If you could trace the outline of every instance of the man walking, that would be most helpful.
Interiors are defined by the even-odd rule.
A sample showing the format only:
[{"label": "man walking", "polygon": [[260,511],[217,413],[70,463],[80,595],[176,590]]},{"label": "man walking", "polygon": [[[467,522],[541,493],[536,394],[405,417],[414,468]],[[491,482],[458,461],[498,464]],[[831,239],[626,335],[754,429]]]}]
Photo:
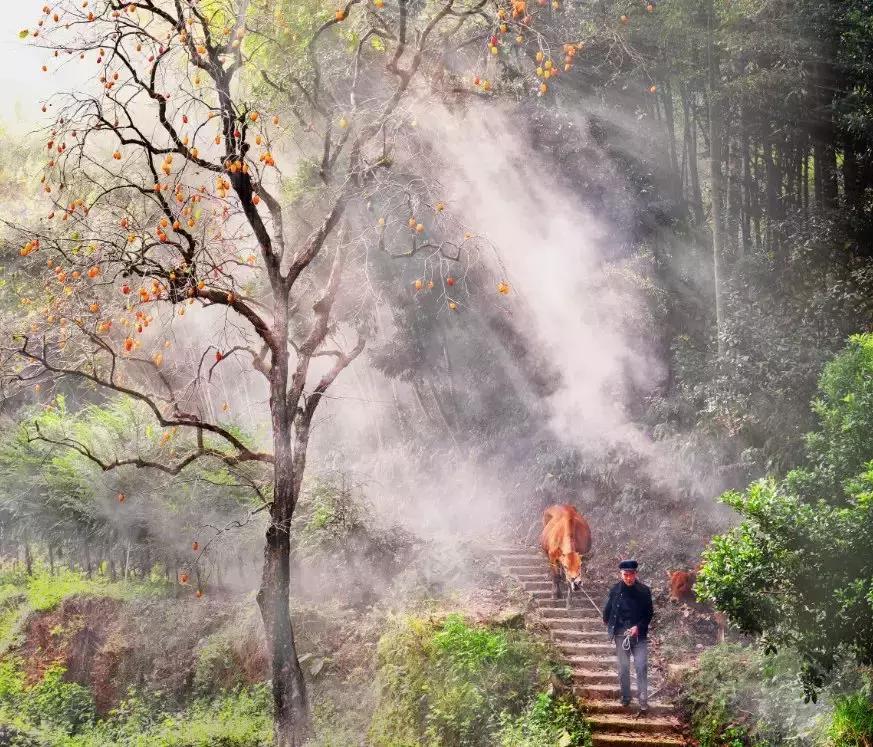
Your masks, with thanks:
[{"label": "man walking", "polygon": [[631,699],[630,676],[630,657],[633,657],[636,673],[640,716],[647,715],[647,631],[653,615],[652,595],[649,588],[637,580],[637,560],[623,560],[619,565],[621,580],[611,588],[603,613],[603,621],[608,627],[608,634],[614,641],[617,653],[622,705],[626,707],[630,705]]}]

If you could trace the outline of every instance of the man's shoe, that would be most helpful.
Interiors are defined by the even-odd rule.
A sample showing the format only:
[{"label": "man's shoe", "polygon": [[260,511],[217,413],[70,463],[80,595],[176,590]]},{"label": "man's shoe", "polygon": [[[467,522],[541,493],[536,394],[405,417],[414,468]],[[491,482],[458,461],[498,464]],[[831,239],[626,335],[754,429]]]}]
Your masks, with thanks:
[{"label": "man's shoe", "polygon": [[639,718],[645,718],[648,714],[648,707],[640,707],[638,711],[637,716]]},{"label": "man's shoe", "polygon": [[630,707],[631,703],[630,701],[626,701],[622,700],[621,703],[622,707],[626,708]]}]

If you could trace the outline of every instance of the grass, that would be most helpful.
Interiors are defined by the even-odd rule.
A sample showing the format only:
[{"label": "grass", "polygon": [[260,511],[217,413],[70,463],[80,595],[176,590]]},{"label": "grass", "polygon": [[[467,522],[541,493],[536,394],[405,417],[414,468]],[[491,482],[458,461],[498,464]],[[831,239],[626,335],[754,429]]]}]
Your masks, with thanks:
[{"label": "grass", "polygon": [[105,718],[96,719],[84,688],[63,681],[58,670],[31,688],[23,688],[23,678],[13,672],[5,671],[6,679],[10,687],[0,694],[0,725],[17,730],[21,745],[45,747],[267,747],[272,744],[271,693],[266,685],[227,691],[214,698],[195,700],[185,708],[174,708],[152,697],[141,697],[133,693]]}]

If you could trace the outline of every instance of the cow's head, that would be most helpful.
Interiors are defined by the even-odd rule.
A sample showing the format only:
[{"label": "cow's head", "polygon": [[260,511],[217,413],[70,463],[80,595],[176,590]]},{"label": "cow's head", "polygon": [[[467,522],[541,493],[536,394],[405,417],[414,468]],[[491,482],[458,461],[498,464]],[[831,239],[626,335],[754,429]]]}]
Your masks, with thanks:
[{"label": "cow's head", "polygon": [[569,552],[561,555],[560,562],[563,568],[565,577],[567,582],[574,592],[581,589],[582,585],[582,558],[578,552]]},{"label": "cow's head", "polygon": [[667,577],[669,581],[670,589],[670,600],[676,602],[689,601],[693,599],[693,586],[696,580],[696,572],[692,571],[667,571]]}]

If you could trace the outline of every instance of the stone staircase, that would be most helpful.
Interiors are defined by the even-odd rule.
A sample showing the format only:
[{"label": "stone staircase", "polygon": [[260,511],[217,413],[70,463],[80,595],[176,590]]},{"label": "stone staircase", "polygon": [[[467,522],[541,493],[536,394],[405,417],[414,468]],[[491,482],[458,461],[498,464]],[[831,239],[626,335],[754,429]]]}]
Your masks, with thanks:
[{"label": "stone staircase", "polygon": [[[549,567],[542,553],[532,549],[522,548],[505,548],[497,553],[503,569],[516,579],[532,598],[540,618],[547,628],[555,645],[564,655],[573,672],[573,690],[578,697],[592,727],[594,746],[639,747],[657,747],[687,744],[672,705],[655,700],[649,703],[649,712],[645,718],[636,717],[635,701],[631,710],[621,707],[614,645],[607,640],[604,626],[599,614],[584,596],[576,597],[572,608],[567,611],[564,599],[555,601]],[[605,600],[606,589],[592,596],[598,604]],[[636,689],[632,666],[632,686]],[[653,691],[650,674],[649,692]]]}]

